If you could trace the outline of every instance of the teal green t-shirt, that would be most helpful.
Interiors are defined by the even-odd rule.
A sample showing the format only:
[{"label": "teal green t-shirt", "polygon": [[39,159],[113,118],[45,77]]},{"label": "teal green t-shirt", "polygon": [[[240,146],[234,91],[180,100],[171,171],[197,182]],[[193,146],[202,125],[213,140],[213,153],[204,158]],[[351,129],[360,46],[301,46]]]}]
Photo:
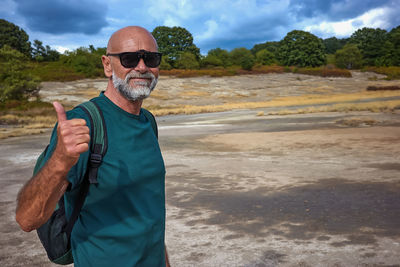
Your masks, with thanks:
[{"label": "teal green t-shirt", "polygon": [[[141,109],[140,115],[134,115],[126,112],[117,106],[102,93],[94,100],[102,110],[107,130],[108,142],[108,149],[98,172],[98,185],[90,185],[88,194],[78,219],[74,226],[71,236],[71,244],[75,266],[165,266],[164,244],[165,222],[165,168],[158,142],[150,123]],[[67,217],[71,215],[78,190],[86,170],[89,152],[81,154],[79,161],[69,172],[68,178],[73,188],[65,194]],[[75,118],[83,118],[90,124],[88,117],[81,109],[75,109],[67,112],[68,119]],[[56,132],[54,130],[49,149],[54,149],[56,142]]]}]

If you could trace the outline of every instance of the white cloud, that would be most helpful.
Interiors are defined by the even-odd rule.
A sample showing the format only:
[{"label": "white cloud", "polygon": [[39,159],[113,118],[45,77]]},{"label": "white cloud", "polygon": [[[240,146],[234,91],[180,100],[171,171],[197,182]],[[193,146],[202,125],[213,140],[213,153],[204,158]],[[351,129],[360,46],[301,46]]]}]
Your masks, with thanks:
[{"label": "white cloud", "polygon": [[54,49],[58,51],[60,53],[64,53],[66,51],[71,51],[75,49],[75,47],[67,47],[59,46],[55,46]]},{"label": "white cloud", "polygon": [[216,32],[217,32],[218,28],[218,24],[213,20],[209,20],[205,22],[206,27],[207,25],[207,30],[199,34],[194,36],[195,39],[199,41],[200,41],[214,37]]},{"label": "white cloud", "polygon": [[145,14],[150,16],[157,21],[159,21],[165,26],[182,26],[185,21],[190,21],[193,17],[199,10],[194,9],[192,1],[181,0],[161,1],[151,0],[146,2],[148,12]]},{"label": "white cloud", "polygon": [[172,27],[176,26],[180,26],[180,22],[175,18],[171,16],[167,16],[167,17],[164,21],[163,25],[165,26]]},{"label": "white cloud", "polygon": [[393,10],[389,8],[378,8],[369,11],[355,18],[343,21],[337,22],[331,22],[323,21],[317,25],[304,26],[304,30],[311,32],[318,35],[319,37],[324,38],[335,36],[338,37],[348,37],[357,30],[364,27],[375,28],[381,28],[383,29],[389,27],[390,23],[387,19],[389,13],[393,12]]},{"label": "white cloud", "polygon": [[361,20],[363,23],[363,27],[378,28],[385,28],[389,26],[390,25],[389,21],[386,20],[388,12],[389,13],[393,11],[389,8],[378,8],[369,11],[362,15],[358,18],[355,19],[357,20]]}]

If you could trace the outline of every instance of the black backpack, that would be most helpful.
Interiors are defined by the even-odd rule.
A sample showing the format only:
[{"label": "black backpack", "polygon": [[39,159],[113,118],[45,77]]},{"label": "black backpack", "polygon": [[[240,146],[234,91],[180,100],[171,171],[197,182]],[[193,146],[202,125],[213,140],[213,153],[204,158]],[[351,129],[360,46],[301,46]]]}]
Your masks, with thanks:
[{"label": "black backpack", "polygon": [[[100,109],[94,101],[87,101],[76,107],[81,109],[90,117],[91,131],[91,142],[88,166],[83,180],[69,221],[66,218],[64,202],[64,196],[61,197],[54,212],[47,222],[37,229],[37,233],[41,242],[44,247],[51,262],[58,264],[65,265],[70,264],[74,262],[70,242],[70,236],[74,225],[79,215],[89,189],[89,184],[97,184],[97,171],[107,150],[107,134],[106,127],[102,113]],[[158,139],[158,134],[157,125],[154,117],[149,111],[142,109],[146,118],[150,121],[153,131]],[[44,159],[48,149],[48,145],[38,158],[33,173],[35,175],[45,163]]]}]

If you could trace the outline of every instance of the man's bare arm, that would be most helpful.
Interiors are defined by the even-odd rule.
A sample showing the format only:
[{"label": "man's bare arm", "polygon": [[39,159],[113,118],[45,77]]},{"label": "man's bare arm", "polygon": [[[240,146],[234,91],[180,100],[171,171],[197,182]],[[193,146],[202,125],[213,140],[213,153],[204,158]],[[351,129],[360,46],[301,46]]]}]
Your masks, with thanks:
[{"label": "man's bare arm", "polygon": [[72,167],[78,161],[80,154],[88,150],[90,139],[89,130],[84,119],[77,119],[67,120],[64,109],[61,104],[55,102],[53,104],[57,113],[58,123],[57,134],[58,138],[56,147],[51,157],[41,170],[25,184],[18,194],[16,214],[16,219],[23,231],[31,231],[38,228],[48,220],[53,212],[58,201],[67,189],[69,183],[66,178],[69,171]]},{"label": "man's bare arm", "polygon": [[171,266],[169,260],[168,254],[166,246],[165,247],[165,255],[166,267],[170,267]]}]

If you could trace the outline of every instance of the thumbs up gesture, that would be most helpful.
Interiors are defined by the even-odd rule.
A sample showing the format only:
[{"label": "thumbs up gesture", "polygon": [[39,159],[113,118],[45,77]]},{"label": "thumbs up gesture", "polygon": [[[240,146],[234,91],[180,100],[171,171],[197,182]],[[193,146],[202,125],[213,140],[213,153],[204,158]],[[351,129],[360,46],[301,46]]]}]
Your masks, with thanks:
[{"label": "thumbs up gesture", "polygon": [[90,140],[89,129],[84,119],[74,119],[68,120],[63,106],[59,102],[54,102],[53,105],[55,110],[57,114],[58,123],[57,132],[58,139],[57,140],[57,145],[54,154],[58,158],[60,163],[62,163],[65,168],[69,170],[78,161],[80,154],[88,150]]}]

